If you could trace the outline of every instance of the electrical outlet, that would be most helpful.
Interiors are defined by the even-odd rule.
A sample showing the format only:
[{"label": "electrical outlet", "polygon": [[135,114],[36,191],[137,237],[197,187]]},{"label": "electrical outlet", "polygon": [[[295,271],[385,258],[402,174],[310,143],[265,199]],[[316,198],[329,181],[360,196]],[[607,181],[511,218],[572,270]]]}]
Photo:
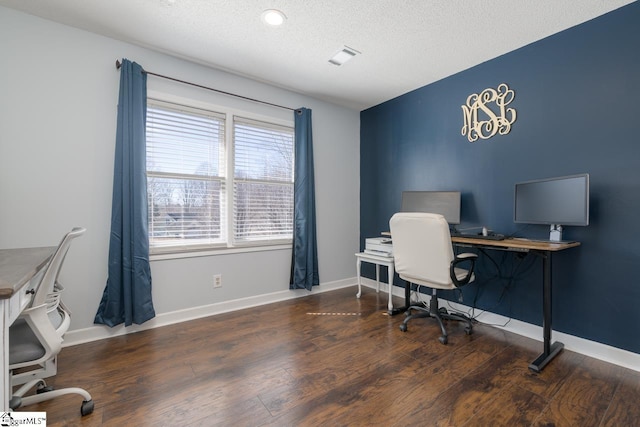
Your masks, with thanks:
[{"label": "electrical outlet", "polygon": [[221,275],[219,274],[217,274],[213,276],[213,286],[214,288],[218,288],[222,287],[222,282]]}]

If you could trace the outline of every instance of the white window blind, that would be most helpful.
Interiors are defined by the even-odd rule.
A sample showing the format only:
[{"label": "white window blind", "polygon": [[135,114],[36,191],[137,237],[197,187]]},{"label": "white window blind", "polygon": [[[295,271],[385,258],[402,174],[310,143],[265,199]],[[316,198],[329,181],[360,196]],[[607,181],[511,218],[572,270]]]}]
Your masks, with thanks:
[{"label": "white window blind", "polygon": [[[152,253],[187,251],[223,247],[269,245],[291,242],[293,231],[294,132],[292,127],[234,116],[230,113],[215,112],[149,98],[147,108],[146,135],[150,249]],[[231,136],[224,132],[227,127],[232,130]]]},{"label": "white window blind", "polygon": [[233,213],[233,227],[234,243],[240,243],[279,240],[291,241],[293,226],[293,175],[294,137],[293,128],[243,118],[235,117],[233,127],[234,158]]},{"label": "white window blind", "polygon": [[148,99],[146,130],[148,200],[149,204],[149,230],[150,248],[177,247],[187,248],[196,247],[207,247],[227,242],[226,218],[225,129],[225,115]]}]

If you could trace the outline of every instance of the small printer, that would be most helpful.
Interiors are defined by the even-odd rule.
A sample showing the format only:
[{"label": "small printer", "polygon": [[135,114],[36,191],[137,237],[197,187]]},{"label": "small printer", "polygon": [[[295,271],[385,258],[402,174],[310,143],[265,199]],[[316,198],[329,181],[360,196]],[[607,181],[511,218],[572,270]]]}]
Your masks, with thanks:
[{"label": "small printer", "polygon": [[365,248],[364,252],[369,254],[388,257],[392,257],[393,255],[392,239],[387,237],[378,237],[374,238],[365,238]]}]

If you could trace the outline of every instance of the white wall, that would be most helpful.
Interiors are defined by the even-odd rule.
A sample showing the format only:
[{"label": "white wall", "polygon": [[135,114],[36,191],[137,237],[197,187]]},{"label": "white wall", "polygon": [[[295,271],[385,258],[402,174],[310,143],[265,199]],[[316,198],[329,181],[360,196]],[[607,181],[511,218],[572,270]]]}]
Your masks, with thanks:
[{"label": "white wall", "polygon": [[[354,277],[354,254],[359,249],[359,112],[348,109],[142,48],[0,7],[0,162],[0,248],[56,245],[63,234],[75,226],[85,226],[89,231],[72,245],[60,278],[66,289],[64,300],[73,313],[72,330],[90,328],[106,282],[119,72],[115,68],[115,60],[124,57],[137,62],[150,71],[294,108],[307,107],[313,110],[313,121],[320,278],[322,284]],[[158,315],[288,289],[291,250],[279,250],[156,261],[152,262],[154,306]],[[254,113],[290,119],[293,113],[166,81],[149,76],[148,90],[197,99]],[[213,290],[211,278],[214,273],[223,274],[223,288]]]}]

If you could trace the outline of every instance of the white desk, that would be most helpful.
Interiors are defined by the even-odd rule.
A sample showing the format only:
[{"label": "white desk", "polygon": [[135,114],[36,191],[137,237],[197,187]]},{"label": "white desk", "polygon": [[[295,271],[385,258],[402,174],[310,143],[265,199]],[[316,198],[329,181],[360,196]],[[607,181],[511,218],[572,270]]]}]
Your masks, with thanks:
[{"label": "white desk", "polygon": [[360,298],[362,293],[361,288],[361,263],[362,261],[374,264],[376,265],[376,281],[377,285],[376,292],[379,292],[379,287],[380,283],[379,272],[380,265],[388,267],[388,310],[391,315],[393,309],[392,294],[394,271],[394,258],[392,257],[379,256],[363,252],[355,253],[356,259],[356,265],[358,289],[357,298]]},{"label": "white desk", "polygon": [[11,386],[9,378],[9,327],[31,300],[32,288],[35,284],[29,282],[47,263],[55,251],[57,247],[45,247],[43,248],[8,249],[0,249],[0,324],[2,347],[0,354],[1,383],[0,393],[1,411],[6,412],[10,410],[9,403],[11,396]]}]

